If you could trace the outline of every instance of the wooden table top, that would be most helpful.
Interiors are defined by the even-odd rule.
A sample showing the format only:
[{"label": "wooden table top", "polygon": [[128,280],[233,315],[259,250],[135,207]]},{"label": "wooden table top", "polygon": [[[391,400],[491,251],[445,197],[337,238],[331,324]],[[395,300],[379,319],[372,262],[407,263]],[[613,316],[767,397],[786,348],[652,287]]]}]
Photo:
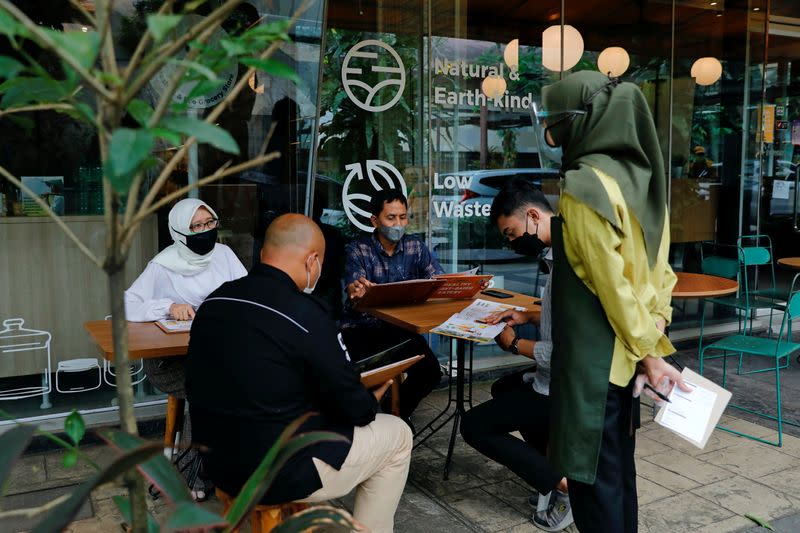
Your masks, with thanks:
[{"label": "wooden table top", "polygon": [[421,334],[429,331],[444,322],[454,314],[460,312],[471,304],[474,299],[481,299],[524,308],[531,310],[540,310],[539,306],[535,305],[540,299],[530,296],[510,291],[500,290],[514,296],[506,299],[495,298],[479,293],[472,299],[439,299],[429,300],[421,304],[401,306],[358,309],[380,319],[406,330]]},{"label": "wooden table top", "polygon": [[[189,332],[175,333],[165,333],[153,322],[138,323],[133,321],[128,323],[129,359],[138,359],[186,355],[188,351],[189,337]],[[113,348],[111,320],[88,321],[84,326],[95,344],[97,344],[105,360],[113,361]]]},{"label": "wooden table top", "polygon": [[739,285],[737,281],[729,279],[705,274],[681,272],[675,272],[678,279],[672,294],[673,298],[699,298],[729,295],[738,292]]},{"label": "wooden table top", "polygon": [[791,268],[800,270],[800,257],[787,257],[785,258],[781,258],[777,260],[778,264]]}]

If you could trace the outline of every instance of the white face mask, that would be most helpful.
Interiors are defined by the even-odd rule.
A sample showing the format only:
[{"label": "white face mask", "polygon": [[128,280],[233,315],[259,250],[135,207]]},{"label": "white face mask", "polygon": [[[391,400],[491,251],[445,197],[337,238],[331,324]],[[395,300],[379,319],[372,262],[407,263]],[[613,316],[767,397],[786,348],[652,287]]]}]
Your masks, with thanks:
[{"label": "white face mask", "polygon": [[311,283],[311,272],[309,269],[307,272],[307,286],[303,290],[304,293],[309,294],[313,293],[316,287],[321,276],[321,265],[318,257],[315,259],[319,269],[319,273],[313,285]]}]

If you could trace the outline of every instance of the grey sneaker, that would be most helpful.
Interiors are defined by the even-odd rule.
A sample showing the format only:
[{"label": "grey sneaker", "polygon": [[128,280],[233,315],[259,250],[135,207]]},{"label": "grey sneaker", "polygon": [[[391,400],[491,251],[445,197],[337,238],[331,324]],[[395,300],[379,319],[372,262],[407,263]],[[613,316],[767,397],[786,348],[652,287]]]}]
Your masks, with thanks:
[{"label": "grey sneaker", "polygon": [[550,503],[546,511],[536,512],[533,517],[534,524],[540,529],[550,532],[556,532],[564,529],[574,522],[573,518],[568,494],[555,489]]},{"label": "grey sneaker", "polygon": [[552,492],[552,491],[545,494],[540,493],[534,489],[528,499],[528,503],[534,510],[534,514],[538,512],[544,511],[548,508]]}]

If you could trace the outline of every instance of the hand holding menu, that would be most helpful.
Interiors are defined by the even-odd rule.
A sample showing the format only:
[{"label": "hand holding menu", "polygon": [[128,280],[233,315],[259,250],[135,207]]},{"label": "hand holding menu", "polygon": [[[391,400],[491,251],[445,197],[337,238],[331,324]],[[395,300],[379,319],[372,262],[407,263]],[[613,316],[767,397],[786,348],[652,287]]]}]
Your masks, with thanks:
[{"label": "hand holding menu", "polygon": [[704,448],[712,432],[720,418],[731,397],[731,393],[689,369],[685,367],[682,373],[685,383],[691,387],[692,391],[684,391],[675,385],[669,396],[670,404],[665,402],[654,421],[700,448]]},{"label": "hand holding menu", "polygon": [[504,322],[492,325],[486,323],[485,319],[490,315],[503,311],[514,309],[525,312],[525,308],[508,305],[476,298],[472,304],[460,312],[453,315],[445,322],[434,328],[430,332],[482,343],[490,342],[501,333],[506,326]]}]

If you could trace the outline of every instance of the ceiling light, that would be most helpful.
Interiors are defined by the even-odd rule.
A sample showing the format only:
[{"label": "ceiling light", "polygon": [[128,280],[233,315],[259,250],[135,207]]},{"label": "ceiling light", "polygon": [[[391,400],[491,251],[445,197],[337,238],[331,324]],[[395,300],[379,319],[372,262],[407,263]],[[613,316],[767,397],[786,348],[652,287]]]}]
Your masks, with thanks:
[{"label": "ceiling light", "polygon": [[519,39],[514,39],[507,44],[503,54],[505,62],[512,71],[517,71],[519,67]]},{"label": "ceiling light", "polygon": [[488,98],[495,99],[500,98],[506,90],[507,86],[505,79],[500,76],[487,76],[483,81],[481,85],[482,91]]},{"label": "ceiling light", "polygon": [[611,77],[619,77],[627,70],[630,64],[630,60],[629,55],[625,49],[620,47],[608,47],[601,52],[598,57],[597,62],[598,69],[603,73]]},{"label": "ceiling light", "polygon": [[584,41],[579,31],[571,25],[564,25],[564,42],[563,67],[561,64],[562,59],[561,54],[561,34],[560,25],[554,25],[547,28],[542,35],[542,63],[544,67],[552,71],[565,71],[570,69],[576,65],[581,58],[584,50]]},{"label": "ceiling light", "polygon": [[722,72],[722,66],[720,61],[714,57],[703,57],[696,60],[692,66],[690,71],[691,75],[695,80],[698,85],[708,86],[714,84],[720,79]]}]

